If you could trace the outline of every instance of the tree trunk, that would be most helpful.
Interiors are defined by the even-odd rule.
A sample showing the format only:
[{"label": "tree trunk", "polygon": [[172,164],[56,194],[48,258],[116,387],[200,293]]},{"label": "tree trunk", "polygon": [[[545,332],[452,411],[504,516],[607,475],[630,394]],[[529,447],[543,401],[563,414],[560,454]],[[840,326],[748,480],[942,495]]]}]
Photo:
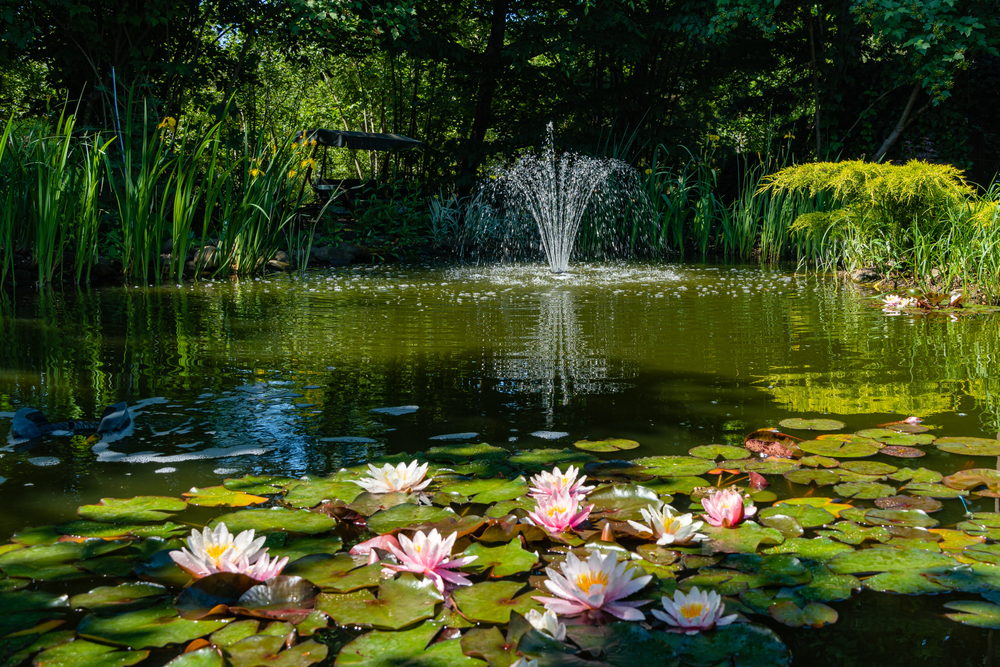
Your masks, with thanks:
[{"label": "tree trunk", "polygon": [[885,155],[897,141],[907,127],[921,114],[931,106],[931,102],[929,102],[915,112],[911,112],[918,95],[921,90],[921,83],[915,83],[903,112],[898,122],[893,130],[885,140],[882,145],[872,159],[875,162],[881,162]]}]

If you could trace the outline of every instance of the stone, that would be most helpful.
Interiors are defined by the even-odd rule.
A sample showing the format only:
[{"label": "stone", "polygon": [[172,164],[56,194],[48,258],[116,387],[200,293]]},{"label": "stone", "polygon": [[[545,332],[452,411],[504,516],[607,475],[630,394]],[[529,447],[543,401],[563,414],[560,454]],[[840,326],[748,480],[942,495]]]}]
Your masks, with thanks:
[{"label": "stone", "polygon": [[864,267],[856,269],[851,273],[851,277],[855,282],[864,283],[876,282],[882,277],[874,267]]}]

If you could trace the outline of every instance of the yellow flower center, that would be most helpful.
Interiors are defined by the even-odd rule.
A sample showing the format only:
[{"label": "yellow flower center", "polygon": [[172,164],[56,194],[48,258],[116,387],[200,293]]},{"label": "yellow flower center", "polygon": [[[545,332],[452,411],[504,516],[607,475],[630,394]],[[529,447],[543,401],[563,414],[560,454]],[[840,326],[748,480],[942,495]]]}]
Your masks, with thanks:
[{"label": "yellow flower center", "polygon": [[663,521],[663,529],[664,533],[675,534],[681,526],[680,522],[673,518],[668,518]]},{"label": "yellow flower center", "polygon": [[222,556],[225,553],[231,548],[232,545],[218,544],[209,546],[205,550],[206,556],[217,562]]},{"label": "yellow flower center", "polygon": [[590,587],[596,584],[603,586],[608,585],[608,574],[602,571],[587,570],[587,571],[577,575],[576,582],[582,591],[589,591]]},{"label": "yellow flower center", "polygon": [[683,617],[688,620],[696,619],[702,616],[705,610],[705,604],[701,602],[686,602],[679,607],[678,610]]},{"label": "yellow flower center", "polygon": [[414,545],[415,550],[417,553],[421,553],[422,550],[420,545]]},{"label": "yellow flower center", "polygon": [[554,517],[556,514],[560,514],[565,512],[567,508],[560,506],[556,506],[558,507],[553,507],[548,509],[547,513],[550,518]]}]

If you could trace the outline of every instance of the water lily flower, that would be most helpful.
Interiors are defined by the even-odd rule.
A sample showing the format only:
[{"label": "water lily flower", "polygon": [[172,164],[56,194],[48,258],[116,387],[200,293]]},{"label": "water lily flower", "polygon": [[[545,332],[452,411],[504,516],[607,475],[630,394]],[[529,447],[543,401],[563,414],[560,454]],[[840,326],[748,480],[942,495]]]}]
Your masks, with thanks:
[{"label": "water lily flower", "polygon": [[353,481],[369,492],[379,494],[383,493],[420,491],[430,484],[431,478],[424,479],[428,468],[429,464],[418,465],[418,461],[414,460],[407,465],[401,462],[395,467],[387,463],[380,469],[369,463],[369,478]]},{"label": "water lily flower", "polygon": [[690,635],[719,626],[728,625],[738,618],[736,614],[723,616],[725,607],[719,594],[713,591],[701,592],[695,585],[686,596],[681,590],[676,591],[672,599],[664,596],[661,600],[665,613],[654,609],[650,612],[657,618],[676,628],[681,632]]},{"label": "water lily flower", "polygon": [[544,614],[535,609],[530,609],[525,617],[528,622],[537,630],[552,637],[558,641],[564,641],[566,634],[566,626],[558,621],[557,614],[547,609]]},{"label": "water lily flower", "polygon": [[444,593],[446,582],[454,586],[471,585],[470,581],[464,576],[450,570],[467,565],[479,556],[464,557],[451,560],[446,560],[450,555],[458,533],[453,533],[444,539],[436,529],[432,529],[430,533],[416,532],[412,540],[404,535],[398,536],[399,548],[388,543],[388,548],[399,561],[399,564],[383,563],[383,573],[408,572],[422,574],[431,579],[440,592]]},{"label": "water lily flower", "polygon": [[551,472],[542,472],[530,479],[531,489],[530,495],[536,499],[566,493],[582,498],[596,487],[590,486],[583,486],[587,476],[576,479],[579,470],[571,464],[564,475],[558,466]]},{"label": "water lily flower", "polygon": [[651,575],[635,576],[636,568],[629,568],[626,562],[618,563],[615,554],[603,554],[595,550],[586,561],[579,560],[573,553],[567,553],[567,559],[561,565],[561,573],[552,568],[546,568],[549,579],[545,581],[546,587],[558,597],[533,597],[548,610],[560,615],[574,615],[583,614],[596,621],[601,617],[601,612],[605,612],[623,620],[632,621],[644,621],[644,614],[634,608],[650,602],[649,600],[621,601],[626,597],[642,589],[652,579]]},{"label": "water lily flower", "polygon": [[758,509],[751,504],[745,507],[743,495],[736,489],[715,489],[701,502],[706,512],[702,517],[712,526],[729,528],[736,526],[744,520],[754,515]]},{"label": "water lily flower", "polygon": [[654,505],[649,505],[647,509],[640,509],[641,514],[647,525],[629,520],[629,525],[640,532],[649,533],[656,538],[656,545],[685,545],[695,542],[706,541],[708,537],[696,531],[704,525],[702,521],[693,521],[693,514],[687,514],[677,515],[675,509],[669,505],[665,504],[659,509]]},{"label": "water lily flower", "polygon": [[551,534],[556,535],[575,528],[589,517],[590,513],[594,506],[589,505],[581,511],[579,507],[579,498],[575,495],[567,493],[562,493],[556,495],[537,497],[535,510],[529,513],[524,521],[542,528]]},{"label": "water lily flower", "polygon": [[510,667],[538,667],[538,659],[529,659],[522,656],[512,663],[511,663]]},{"label": "water lily flower", "polygon": [[229,561],[223,561],[223,568],[228,572],[233,572],[245,574],[259,581],[265,581],[273,577],[278,576],[289,561],[289,557],[285,557],[271,561],[270,556],[265,550],[260,555],[258,559],[252,564],[244,557],[239,562],[234,564]]},{"label": "water lily flower", "polygon": [[400,548],[398,540],[392,535],[381,535],[357,544],[350,549],[349,553],[353,555],[365,555],[369,556],[369,565],[379,561],[379,556],[377,549],[389,551],[391,547]]},{"label": "water lily flower", "polygon": [[200,534],[195,528],[187,540],[188,548],[171,551],[169,555],[178,566],[193,576],[199,578],[220,572],[240,572],[242,562],[248,567],[255,564],[267,552],[262,547],[266,537],[254,538],[255,531],[251,529],[234,536],[230,533],[224,523],[219,523],[214,530],[206,526]]},{"label": "water lily flower", "polygon": [[888,310],[896,310],[911,307],[917,304],[917,300],[916,299],[893,294],[889,294],[883,297],[883,309]]}]

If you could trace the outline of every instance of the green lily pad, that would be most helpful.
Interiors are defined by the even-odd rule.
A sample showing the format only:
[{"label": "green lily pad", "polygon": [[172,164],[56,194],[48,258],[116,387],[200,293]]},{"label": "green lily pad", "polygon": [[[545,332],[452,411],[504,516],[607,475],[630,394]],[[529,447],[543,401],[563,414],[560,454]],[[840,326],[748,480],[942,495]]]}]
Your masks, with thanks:
[{"label": "green lily pad", "polygon": [[820,507],[814,507],[803,505],[780,504],[760,510],[761,519],[784,515],[792,517],[804,528],[812,528],[832,523],[835,519],[834,515]]},{"label": "green lily pad", "polygon": [[184,510],[188,506],[184,501],[174,498],[158,496],[139,496],[128,499],[103,498],[97,505],[85,505],[78,508],[77,512],[82,518],[110,523],[136,523],[166,520],[171,514]]},{"label": "green lily pad", "polygon": [[285,648],[285,637],[271,636],[265,633],[243,639],[227,647],[225,651],[229,663],[236,667],[255,667],[261,665],[281,665],[281,667],[306,667],[324,660],[329,650],[327,646],[311,640]]},{"label": "green lily pad", "polygon": [[764,544],[773,545],[783,543],[784,537],[779,530],[772,528],[766,528],[754,522],[745,522],[734,528],[723,528],[706,525],[702,527],[701,532],[709,537],[708,541],[703,543],[710,552],[735,553],[753,553],[757,551],[759,545]]},{"label": "green lily pad", "polygon": [[937,526],[939,522],[929,516],[921,510],[894,510],[870,509],[865,512],[864,522],[870,525],[892,526],[899,527],[916,527],[929,528]]},{"label": "green lily pad", "polygon": [[745,623],[734,623],[717,629],[711,633],[701,633],[691,636],[683,636],[676,640],[675,650],[685,664],[706,666],[724,664],[732,660],[740,667],[789,667],[792,663],[792,656],[787,647],[773,631],[761,625]]},{"label": "green lily pad", "polygon": [[952,489],[967,491],[977,490],[983,486],[991,495],[995,494],[1000,495],[1000,471],[993,469],[974,468],[959,471],[943,478],[943,484]]},{"label": "green lily pad", "polygon": [[486,504],[508,500],[513,500],[528,493],[528,486],[523,476],[512,480],[498,479],[478,479],[449,483],[442,486],[440,490],[443,494],[455,495],[473,502]]},{"label": "green lily pad", "polygon": [[[416,494],[401,492],[386,493],[382,494],[366,492],[361,492],[347,507],[351,510],[367,517],[381,511],[387,510],[403,504],[417,505],[419,499]],[[449,504],[450,500],[442,504]]]},{"label": "green lily pad", "polygon": [[868,429],[864,429],[856,432],[857,436],[869,439],[880,440],[883,438],[891,438],[899,435],[899,432],[884,428],[870,428]]},{"label": "green lily pad", "polygon": [[794,483],[803,485],[814,484],[818,487],[834,484],[840,482],[840,476],[836,473],[828,470],[820,469],[796,469],[785,473],[784,476],[787,480]]},{"label": "green lily pad", "polygon": [[834,541],[828,538],[805,538],[798,537],[786,539],[782,544],[763,550],[763,554],[794,554],[813,561],[824,562],[838,554],[854,550],[849,546],[843,543]]},{"label": "green lily pad", "polygon": [[1000,565],[1000,544],[978,544],[969,546],[962,551],[962,556],[973,559],[977,561],[993,565]]},{"label": "green lily pad", "polygon": [[611,438],[593,441],[584,439],[576,442],[574,446],[584,451],[608,453],[618,451],[635,449],[639,447],[640,443],[632,440]]},{"label": "green lily pad", "polygon": [[921,572],[894,571],[880,573],[867,578],[863,582],[864,587],[870,590],[908,595],[924,595],[948,592],[949,588],[933,582],[924,576]]},{"label": "green lily pad", "polygon": [[258,534],[276,531],[286,531],[307,534],[316,534],[326,532],[336,526],[336,520],[324,514],[302,510],[277,508],[273,509],[259,509],[243,510],[223,515],[213,520],[209,525],[213,528],[224,522],[231,533],[237,534],[245,530],[254,529]]},{"label": "green lily pad", "polygon": [[394,630],[398,630],[423,620],[432,619],[436,614],[436,607],[443,599],[430,578],[422,577],[418,578],[408,572],[398,577],[381,581],[377,598],[367,589],[344,594],[323,593],[317,598],[316,608],[326,613],[340,625],[361,625]]},{"label": "green lily pad", "polygon": [[991,629],[1000,629],[1000,605],[974,600],[951,601],[943,606],[948,609],[954,610],[959,613],[951,613],[945,615],[949,618],[969,626]]},{"label": "green lily pad", "polygon": [[[905,486],[906,491],[914,496],[919,496],[933,498],[955,498],[967,496],[970,492],[963,490],[955,489],[941,484],[919,483],[912,483]],[[982,492],[979,495],[993,495],[992,493]]]},{"label": "green lily pad", "polygon": [[428,459],[433,460],[460,463],[476,460],[507,459],[510,455],[510,451],[504,448],[482,443],[477,444],[453,444],[436,446],[429,449],[425,454]]},{"label": "green lily pad", "polygon": [[157,524],[112,524],[95,521],[78,520],[56,526],[56,529],[60,534],[86,538],[117,538],[124,539],[158,537],[166,539],[190,534],[190,527],[172,522],[168,522]]},{"label": "green lily pad", "polygon": [[35,657],[33,664],[38,667],[126,667],[137,663],[143,660],[149,655],[149,651],[120,650],[113,647],[78,639],[74,641],[56,646],[42,652]]},{"label": "green lily pad", "polygon": [[838,613],[833,609],[822,603],[812,602],[800,607],[791,601],[782,601],[770,606],[768,610],[769,615],[779,622],[787,626],[797,628],[805,626],[817,628],[834,623],[838,620]]},{"label": "green lily pad", "polygon": [[587,497],[587,502],[595,505],[591,515],[596,518],[606,518],[619,521],[634,520],[641,520],[640,510],[648,508],[650,504],[658,506],[660,502],[658,494],[653,490],[646,487],[634,484],[614,484],[600,487]]},{"label": "green lily pad", "polygon": [[953,567],[957,564],[951,556],[912,548],[908,549],[872,548],[837,555],[827,563],[830,570],[837,574],[855,574],[889,572],[913,572],[922,570],[945,569]]},{"label": "green lily pad", "polygon": [[288,556],[290,562],[314,554],[335,554],[343,548],[342,539],[336,535],[328,535],[320,537],[302,537],[291,541],[282,546],[270,547],[269,552],[273,560]]},{"label": "green lily pad", "polygon": [[889,475],[889,478],[895,481],[906,482],[929,483],[938,483],[942,481],[943,475],[936,471],[921,467],[916,469],[906,468],[901,468],[896,472]]},{"label": "green lily pad", "polygon": [[429,647],[427,646],[441,628],[436,623],[426,622],[414,628],[398,632],[392,632],[376,630],[356,638],[347,644],[338,655],[336,663],[338,667],[347,667],[355,665],[366,667],[486,667],[486,662],[462,654],[460,640],[449,640],[436,643]]},{"label": "green lily pad", "polygon": [[516,594],[525,588],[525,584],[514,581],[488,581],[457,589],[453,593],[453,597],[461,613],[470,620],[489,623],[508,623],[513,610],[524,616],[531,608],[543,613],[544,607],[531,596],[538,594],[533,589],[520,595]]},{"label": "green lily pad", "polygon": [[21,612],[30,610],[63,609],[69,606],[67,595],[57,595],[41,591],[14,590],[0,593],[0,612],[7,613]]},{"label": "green lily pad", "polygon": [[875,442],[855,441],[846,442],[831,440],[811,440],[798,443],[799,447],[803,452],[840,459],[849,458],[865,458],[877,454],[881,446]]},{"label": "green lily pad", "polygon": [[836,485],[834,489],[838,494],[846,498],[865,499],[869,500],[891,496],[896,493],[896,488],[888,485],[871,482],[850,482]]},{"label": "green lily pad", "polygon": [[223,628],[212,633],[209,639],[210,643],[217,646],[226,647],[253,635],[257,634],[261,621],[246,619],[231,622]]},{"label": "green lily pad", "polygon": [[799,599],[806,601],[829,602],[849,599],[854,592],[861,589],[861,581],[852,575],[832,573],[824,563],[807,567],[812,577],[808,584],[795,588],[795,593]]},{"label": "green lily pad", "polygon": [[663,477],[684,477],[701,475],[717,467],[714,462],[699,458],[688,456],[654,456],[635,459],[633,463],[646,467],[645,473]]},{"label": "green lily pad", "polygon": [[518,452],[507,459],[510,463],[526,471],[536,471],[544,469],[548,470],[558,465],[564,471],[568,465],[574,465],[581,468],[588,463],[598,461],[598,458],[586,452],[567,448],[562,450],[554,449],[546,449],[524,450]]},{"label": "green lily pad", "polygon": [[463,653],[466,655],[486,660],[492,667],[508,667],[516,660],[517,640],[507,640],[496,626],[490,627],[474,627],[464,634],[460,640]]},{"label": "green lily pad", "polygon": [[846,461],[842,463],[841,467],[846,470],[865,475],[886,476],[897,472],[900,468],[889,464],[872,461]]},{"label": "green lily pad", "polygon": [[702,477],[688,476],[676,477],[662,478],[656,481],[648,482],[643,485],[648,488],[667,498],[660,498],[669,503],[669,497],[675,494],[690,495],[696,488],[710,486],[710,482]]},{"label": "green lily pad", "polygon": [[223,482],[223,486],[228,489],[254,495],[271,495],[283,493],[287,489],[301,481],[294,478],[271,476],[258,476],[248,475],[241,478],[228,478]]},{"label": "green lily pad", "polygon": [[884,543],[891,539],[891,532],[880,526],[864,526],[851,521],[841,521],[831,526],[832,530],[818,531],[818,534],[850,545],[859,545],[868,539]]},{"label": "green lily pad", "polygon": [[717,445],[710,445],[698,446],[689,450],[689,455],[697,458],[701,458],[714,461],[720,459],[740,460],[752,457],[752,452],[742,447],[738,447],[729,445]]},{"label": "green lily pad", "polygon": [[350,481],[342,481],[326,478],[324,479],[310,479],[290,487],[286,496],[282,499],[283,503],[296,508],[309,508],[314,507],[326,501],[334,501],[339,500],[349,504],[365,491],[362,487]]},{"label": "green lily pad", "polygon": [[170,644],[187,642],[214,632],[228,623],[230,619],[192,621],[181,619],[172,604],[168,603],[150,608],[105,617],[91,614],[82,619],[76,630],[81,637],[90,638],[126,646],[135,649],[166,646]]},{"label": "green lily pad", "polygon": [[225,667],[225,660],[221,650],[214,646],[205,646],[196,650],[184,653],[167,663],[166,667]]},{"label": "green lily pad", "polygon": [[993,457],[1000,456],[1000,440],[996,440],[970,437],[943,437],[937,439],[933,444],[941,450],[947,452],[961,455],[976,456],[988,456]]},{"label": "green lily pad", "polygon": [[836,459],[824,456],[811,455],[802,457],[798,461],[800,465],[816,468],[835,468],[840,466],[841,462]]},{"label": "green lily pad", "polygon": [[90,576],[74,567],[71,563],[111,553],[129,545],[129,541],[108,541],[97,539],[89,539],[82,542],[68,541],[29,547],[8,552],[0,555],[0,568],[10,577],[21,577],[41,581],[45,580],[54,581],[67,580]]},{"label": "green lily pad", "polygon": [[402,504],[377,513],[369,517],[367,524],[369,529],[376,533],[383,534],[425,523],[432,523],[442,521],[457,516],[452,508],[445,508],[429,506],[421,506],[410,504]]},{"label": "green lily pad", "polygon": [[889,446],[918,447],[934,443],[936,439],[933,435],[925,433],[919,434],[906,434],[898,433],[891,437],[879,438],[880,441]]},{"label": "green lily pad", "polygon": [[786,538],[786,542],[791,538],[796,538],[801,537],[804,533],[804,529],[795,518],[781,513],[779,513],[760,518],[760,522],[767,527],[777,529]]},{"label": "green lily pad", "polygon": [[121,584],[117,586],[106,586],[96,588],[87,593],[80,594],[72,597],[69,602],[73,608],[85,608],[92,611],[105,613],[109,612],[126,611],[138,608],[149,606],[170,592],[167,588],[156,584],[140,582]]},{"label": "green lily pad", "polygon": [[765,458],[752,458],[740,461],[724,461],[717,465],[719,468],[728,469],[731,467],[743,472],[755,472],[762,475],[783,475],[800,467],[798,462],[794,460],[770,457]]},{"label": "green lily pad", "polygon": [[830,431],[840,430],[846,427],[845,423],[837,420],[820,418],[816,419],[788,418],[779,422],[779,425],[783,428],[803,430]]},{"label": "green lily pad", "polygon": [[367,558],[343,553],[332,555],[320,553],[304,557],[287,565],[282,573],[291,576],[298,576],[310,581],[325,591],[330,591],[344,593],[359,589],[378,586],[382,568],[380,564],[367,565]]},{"label": "green lily pad", "polygon": [[482,573],[492,568],[491,577],[498,578],[529,571],[539,559],[539,555],[522,549],[519,540],[515,539],[505,545],[497,547],[488,547],[479,542],[472,544],[461,556],[477,556],[476,560],[467,567],[472,571]]},{"label": "green lily pad", "polygon": [[267,502],[268,498],[249,494],[241,491],[232,490],[223,486],[201,488],[193,488],[181,495],[187,499],[188,504],[196,506],[215,507],[221,506],[240,507]]}]

